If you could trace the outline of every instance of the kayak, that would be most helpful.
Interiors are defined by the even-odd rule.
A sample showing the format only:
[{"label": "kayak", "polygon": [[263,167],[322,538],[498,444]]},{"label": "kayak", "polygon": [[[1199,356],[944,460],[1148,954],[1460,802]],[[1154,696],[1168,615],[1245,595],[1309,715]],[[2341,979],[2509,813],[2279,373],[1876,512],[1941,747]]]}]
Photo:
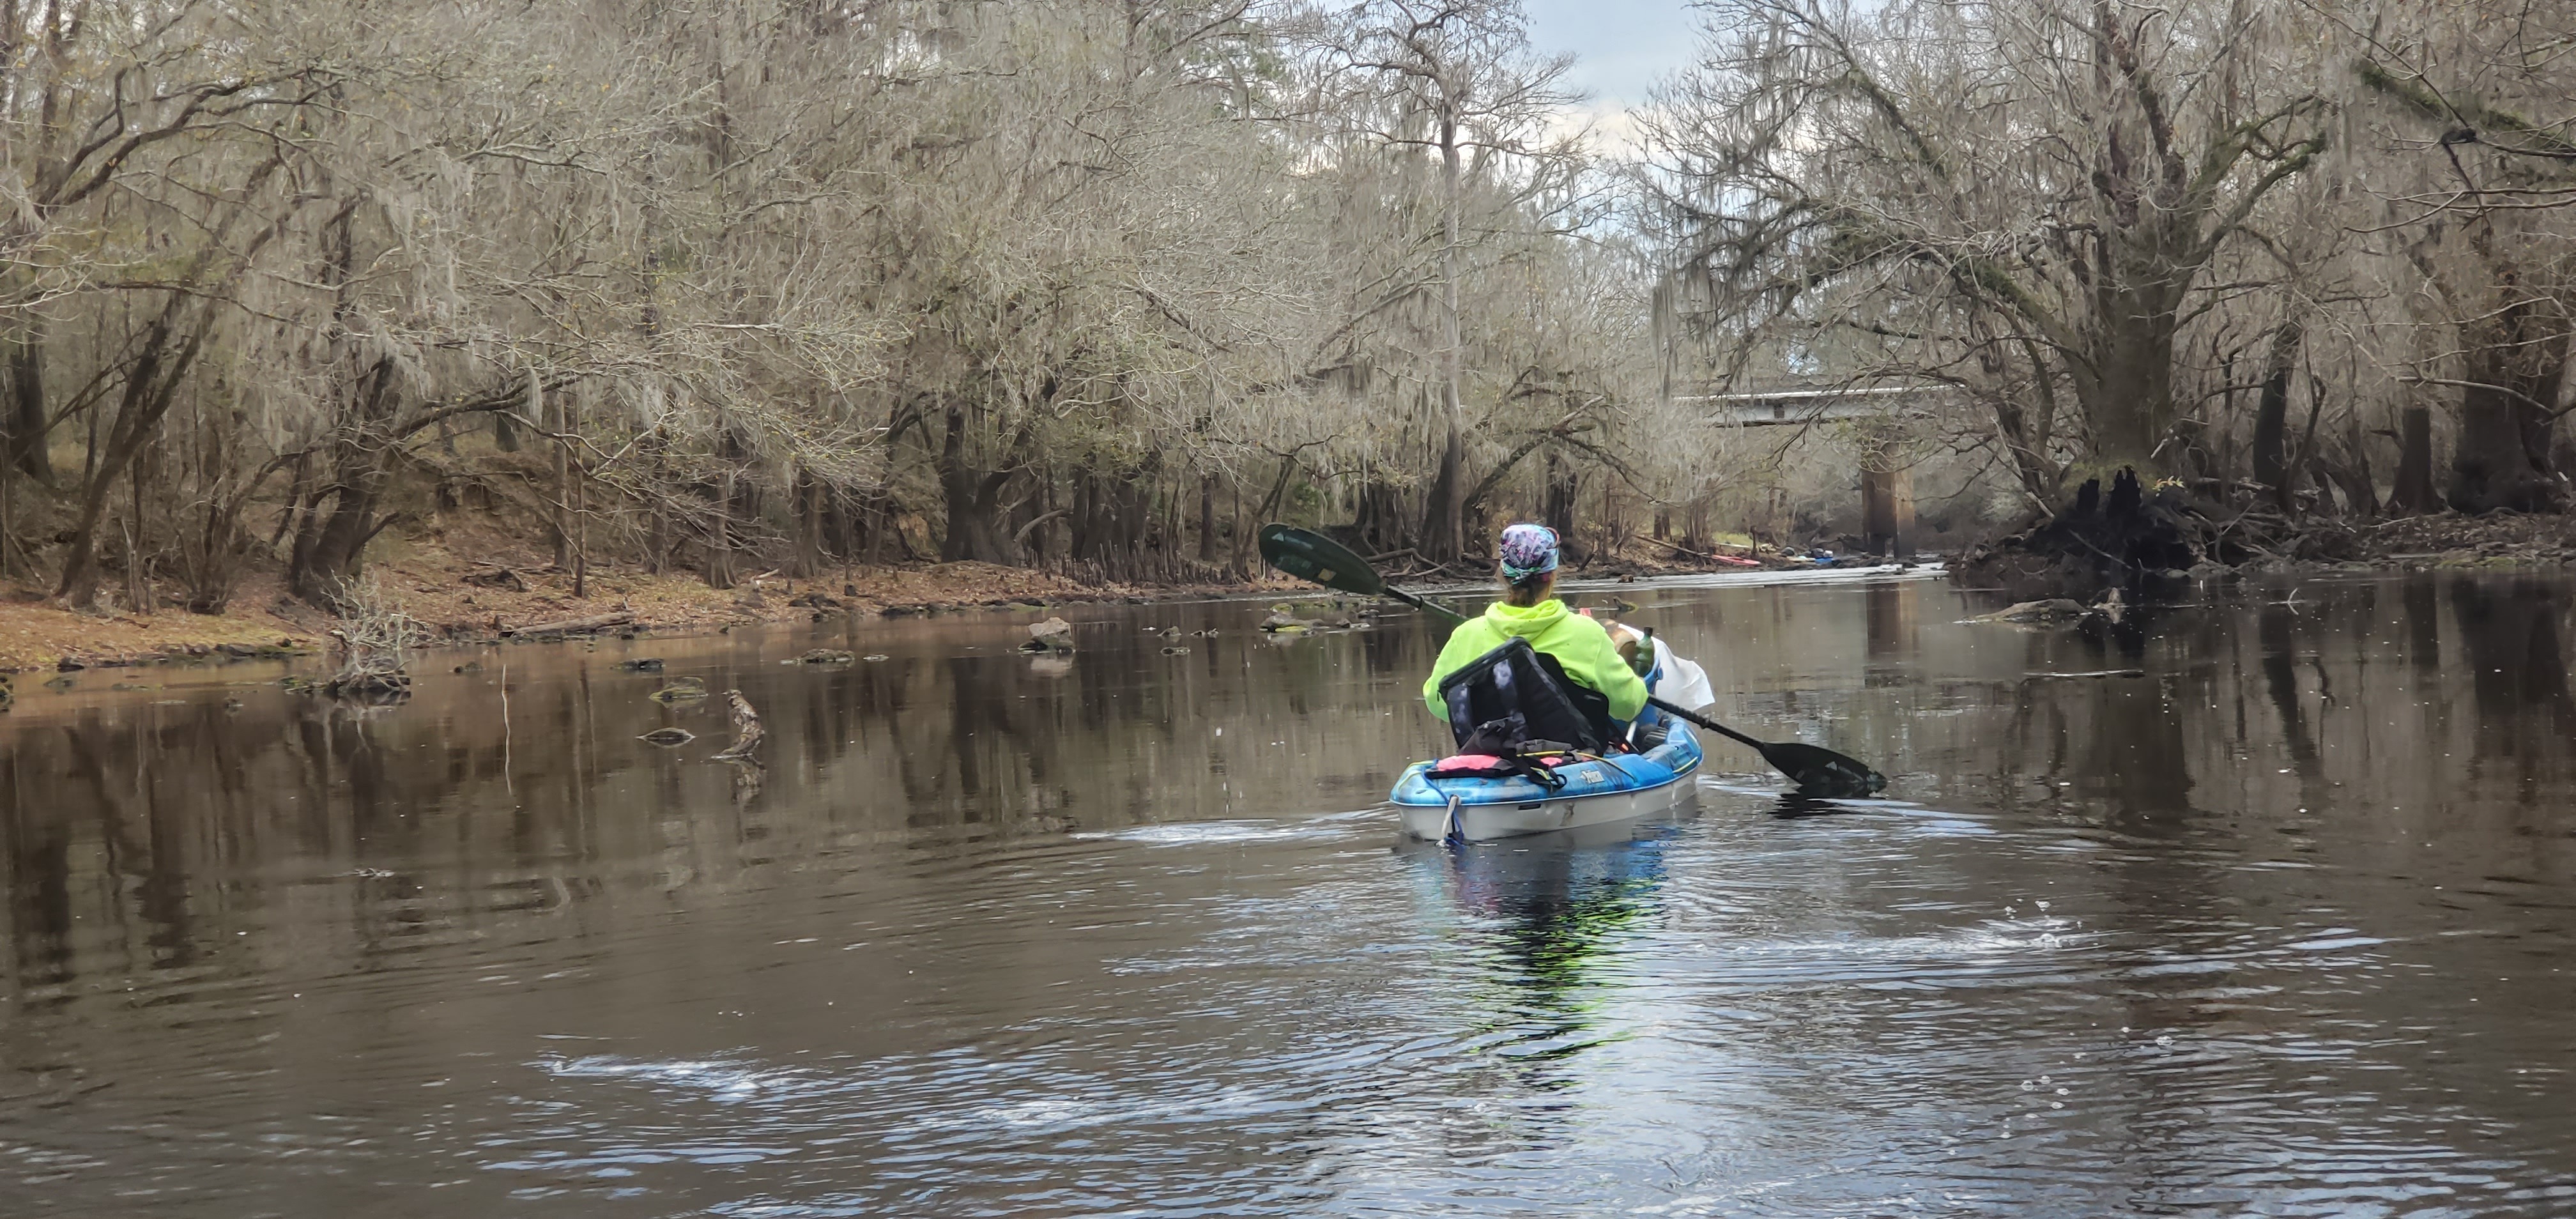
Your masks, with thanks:
[{"label": "kayak", "polygon": [[1432,777],[1442,761],[1418,762],[1407,769],[1390,792],[1408,835],[1432,841],[1451,837],[1482,841],[1604,824],[1659,813],[1693,794],[1696,785],[1689,781],[1701,764],[1704,752],[1689,725],[1674,721],[1663,743],[1643,753],[1607,756],[1580,754],[1551,769],[1563,783],[1552,789],[1525,775]]}]

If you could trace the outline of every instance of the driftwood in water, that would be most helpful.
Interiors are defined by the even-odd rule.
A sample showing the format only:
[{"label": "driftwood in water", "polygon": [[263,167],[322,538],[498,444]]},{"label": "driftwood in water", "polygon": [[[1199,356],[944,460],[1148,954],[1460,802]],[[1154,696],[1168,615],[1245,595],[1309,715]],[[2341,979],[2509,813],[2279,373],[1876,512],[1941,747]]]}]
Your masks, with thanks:
[{"label": "driftwood in water", "polygon": [[765,735],[759,714],[737,688],[726,692],[732,722],[737,734],[736,742],[715,757],[720,760],[749,760]]},{"label": "driftwood in water", "polygon": [[634,624],[636,615],[629,611],[620,611],[590,617],[553,621],[505,629],[500,633],[505,636],[522,636],[589,633]]},{"label": "driftwood in water", "polygon": [[2092,611],[2080,602],[2065,597],[2021,602],[1999,611],[1978,615],[1966,621],[1974,623],[1998,623],[2023,624],[2079,620]]},{"label": "driftwood in water", "polygon": [[332,697],[379,704],[400,702],[410,697],[409,649],[419,643],[425,633],[415,620],[388,605],[372,578],[363,584],[344,584],[338,597],[339,621],[329,632],[337,641],[343,658],[339,671],[319,688]]}]

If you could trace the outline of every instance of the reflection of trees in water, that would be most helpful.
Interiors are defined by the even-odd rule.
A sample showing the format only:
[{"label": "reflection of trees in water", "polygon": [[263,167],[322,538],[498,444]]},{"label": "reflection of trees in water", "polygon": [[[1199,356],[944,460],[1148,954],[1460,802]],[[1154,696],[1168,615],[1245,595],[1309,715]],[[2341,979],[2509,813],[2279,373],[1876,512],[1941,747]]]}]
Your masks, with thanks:
[{"label": "reflection of trees in water", "polygon": [[2458,578],[2445,589],[2455,622],[2472,715],[2467,718],[2470,740],[2450,750],[2457,757],[2459,796],[2514,810],[2510,823],[2517,834],[2548,834],[2537,815],[2544,802],[2544,785],[2558,786],[2576,775],[2576,699],[2571,698],[2562,630],[2572,600],[2563,582],[2517,577],[2501,579]]},{"label": "reflection of trees in water", "polygon": [[2417,671],[2429,674],[2438,670],[2441,663],[2438,594],[2434,581],[2418,579],[2406,582],[2401,592],[2407,657]]},{"label": "reflection of trees in water", "polygon": [[2183,720],[2164,679],[2105,679],[2082,683],[2089,698],[2084,730],[2074,744],[2072,776],[2078,791],[2102,800],[2114,828],[2124,833],[2147,837],[2171,837],[2193,810],[2189,799],[2193,786],[2192,757],[2183,736]]},{"label": "reflection of trees in water", "polygon": [[[1539,839],[1530,845],[1480,844],[1456,850],[1440,847],[1459,906],[1496,923],[1476,932],[1496,965],[1489,979],[1502,991],[1491,1018],[1478,1024],[1479,1031],[1509,1033],[1513,1045],[1541,1047],[1508,1051],[1513,1060],[1536,1064],[1559,1062],[1601,1042],[1582,1035],[1593,1027],[1603,996],[1602,967],[1616,957],[1618,940],[1659,912],[1666,828],[1636,830],[1650,836],[1596,847]],[[1531,1082],[1552,1086],[1562,1082],[1544,1076]]]},{"label": "reflection of trees in water", "polygon": [[1866,652],[1871,660],[1901,659],[1915,654],[1919,627],[1917,607],[1921,588],[1919,581],[1906,580],[1876,583],[1864,587]]},{"label": "reflection of trees in water", "polygon": [[2566,751],[2571,708],[2567,664],[2560,638],[2560,622],[2566,616],[2568,600],[2559,584],[2526,579],[2494,581],[2462,579],[2451,584],[2449,595],[2470,674],[2472,699],[2480,724],[2480,753],[2528,758]]},{"label": "reflection of trees in water", "polygon": [[2297,665],[2297,645],[2293,638],[2294,611],[2286,605],[2272,605],[2258,612],[2259,663],[2269,698],[2280,720],[2282,736],[2296,771],[2303,780],[2312,782],[2321,776],[2318,750],[2305,721]]},{"label": "reflection of trees in water", "polygon": [[5,772],[10,799],[8,808],[0,811],[0,851],[7,852],[7,902],[13,982],[24,991],[66,982],[73,976],[69,938],[72,922],[68,828],[57,818],[34,816],[23,750],[0,753],[0,770]]},{"label": "reflection of trees in water", "polygon": [[[1246,792],[1306,812],[1299,793],[1337,790],[1352,772],[1390,771],[1429,721],[1354,735],[1355,712],[1415,712],[1409,683],[1371,682],[1368,672],[1419,673],[1432,647],[1415,623],[1271,647],[1248,627],[1267,609],[1241,604],[1143,610],[1084,627],[1082,654],[1052,673],[1005,649],[1018,637],[1008,620],[963,618],[848,635],[853,651],[897,651],[886,639],[907,628],[931,639],[897,660],[827,667],[777,664],[807,645],[757,637],[670,642],[647,651],[716,690],[741,687],[771,728],[756,771],[706,761],[729,737],[718,700],[668,705],[647,698],[666,678],[614,671],[617,651],[535,646],[482,655],[480,671],[424,678],[406,707],[362,714],[274,690],[244,690],[231,710],[222,687],[197,687],[183,705],[103,704],[47,717],[25,701],[7,721],[0,757],[0,968],[21,985],[58,985],[90,972],[225,959],[246,921],[272,918],[286,883],[330,877],[337,901],[299,905],[297,915],[361,954],[391,953],[454,921],[596,900],[620,887],[660,895],[760,885],[759,870],[824,852],[1218,815]],[[1167,658],[1139,618],[1222,630]],[[700,740],[669,750],[634,739],[658,727],[689,727]],[[505,662],[510,701],[507,731],[500,713]]]}]

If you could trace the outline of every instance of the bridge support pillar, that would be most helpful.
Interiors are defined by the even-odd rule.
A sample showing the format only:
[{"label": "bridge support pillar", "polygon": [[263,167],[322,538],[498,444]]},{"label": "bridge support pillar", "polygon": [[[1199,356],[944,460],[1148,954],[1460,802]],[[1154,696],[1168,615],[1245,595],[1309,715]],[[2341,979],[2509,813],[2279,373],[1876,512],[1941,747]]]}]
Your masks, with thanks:
[{"label": "bridge support pillar", "polygon": [[1915,501],[1910,468],[1877,470],[1864,467],[1862,474],[1862,507],[1864,548],[1872,555],[1888,554],[1900,561],[1914,558],[1912,542],[1915,530]]}]

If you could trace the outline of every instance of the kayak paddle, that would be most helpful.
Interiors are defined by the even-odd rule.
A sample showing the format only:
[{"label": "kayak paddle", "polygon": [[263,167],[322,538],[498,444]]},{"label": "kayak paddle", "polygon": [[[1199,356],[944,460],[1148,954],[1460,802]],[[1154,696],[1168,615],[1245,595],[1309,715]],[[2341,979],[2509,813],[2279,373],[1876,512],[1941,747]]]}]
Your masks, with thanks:
[{"label": "kayak paddle", "polygon": [[[1386,585],[1372,565],[1330,538],[1308,530],[1274,523],[1260,529],[1257,544],[1266,562],[1281,572],[1341,591],[1367,596],[1386,596],[1442,618],[1454,625],[1467,621],[1463,615],[1408,592]],[[1828,749],[1797,742],[1764,742],[1667,701],[1649,698],[1649,704],[1672,715],[1746,745],[1795,782],[1804,794],[1847,797],[1871,795],[1885,787],[1885,778],[1862,762]]]}]

